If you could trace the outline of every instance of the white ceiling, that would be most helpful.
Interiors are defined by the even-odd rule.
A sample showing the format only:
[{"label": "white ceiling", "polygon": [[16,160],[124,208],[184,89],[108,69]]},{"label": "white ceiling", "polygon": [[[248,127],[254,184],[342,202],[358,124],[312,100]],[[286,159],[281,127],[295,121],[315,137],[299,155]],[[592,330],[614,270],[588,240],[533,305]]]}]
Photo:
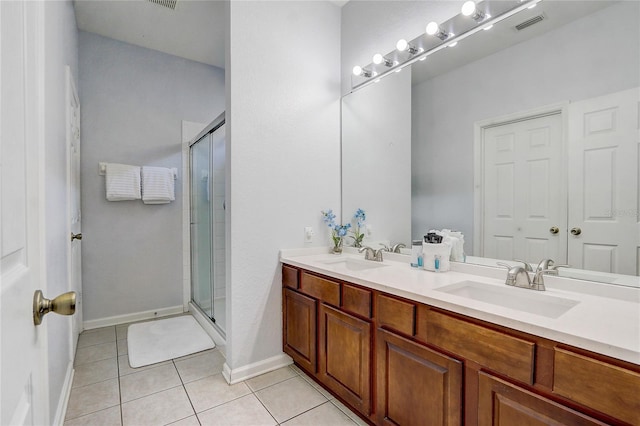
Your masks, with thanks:
[{"label": "white ceiling", "polygon": [[143,0],[75,0],[74,4],[78,29],[135,45],[163,52],[195,61],[223,68],[225,64],[224,42],[225,36],[225,25],[224,2],[219,0],[178,0],[174,10]]}]

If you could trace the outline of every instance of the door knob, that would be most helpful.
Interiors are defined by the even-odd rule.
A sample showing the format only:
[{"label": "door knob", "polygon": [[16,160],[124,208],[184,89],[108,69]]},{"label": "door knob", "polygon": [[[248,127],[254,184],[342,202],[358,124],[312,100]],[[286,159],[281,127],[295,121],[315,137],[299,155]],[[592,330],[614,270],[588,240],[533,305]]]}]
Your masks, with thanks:
[{"label": "door knob", "polygon": [[36,290],[34,294],[33,305],[33,321],[36,326],[41,324],[44,315],[50,312],[54,312],[63,315],[72,315],[75,313],[76,303],[76,293],[72,291],[60,295],[52,300],[44,298],[43,294],[41,290]]},{"label": "door knob", "polygon": [[559,228],[555,226],[551,227],[549,231],[550,231],[551,234],[555,234],[554,235],[559,233]]},{"label": "door knob", "polygon": [[82,233],[74,234],[72,231],[71,236],[71,241],[75,240],[73,239],[82,240]]},{"label": "door knob", "polygon": [[577,227],[575,227],[571,229],[570,232],[572,235],[577,236],[581,234],[581,228]]}]

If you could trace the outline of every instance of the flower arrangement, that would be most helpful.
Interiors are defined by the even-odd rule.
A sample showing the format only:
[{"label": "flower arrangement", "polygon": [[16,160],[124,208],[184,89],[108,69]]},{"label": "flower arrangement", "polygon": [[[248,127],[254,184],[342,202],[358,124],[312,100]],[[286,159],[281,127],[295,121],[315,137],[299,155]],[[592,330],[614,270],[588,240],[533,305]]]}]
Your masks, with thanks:
[{"label": "flower arrangement", "polygon": [[334,245],[333,250],[334,253],[341,253],[342,251],[343,238],[347,235],[348,231],[351,227],[351,224],[342,225],[336,224],[335,220],[336,216],[330,208],[329,210],[325,211],[321,211],[323,218],[324,223],[331,229],[331,237],[333,241]]},{"label": "flower arrangement", "polygon": [[352,237],[354,240],[354,247],[360,248],[365,235],[363,229],[365,224],[366,216],[365,211],[359,208],[358,208],[356,212],[353,217],[355,224],[354,230],[352,231],[354,235]]}]

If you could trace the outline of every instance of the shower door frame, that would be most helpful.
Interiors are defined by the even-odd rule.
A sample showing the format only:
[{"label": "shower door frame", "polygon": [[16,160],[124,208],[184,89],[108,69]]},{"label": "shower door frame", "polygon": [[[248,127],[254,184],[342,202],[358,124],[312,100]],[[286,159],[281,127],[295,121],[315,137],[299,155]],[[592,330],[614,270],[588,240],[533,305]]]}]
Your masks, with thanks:
[{"label": "shower door frame", "polygon": [[[194,243],[192,224],[192,197],[194,189],[192,186],[192,147],[206,136],[209,136],[225,125],[225,112],[223,112],[192,139],[188,142],[188,157],[187,161],[188,171],[188,186],[189,190],[188,199],[188,212],[187,219],[189,223],[189,274],[190,278],[189,283],[189,303],[198,310],[200,314],[208,319],[215,329],[224,339],[226,335],[226,330],[222,330],[220,326],[216,324],[214,302],[214,276],[213,269],[211,268],[210,278],[211,290],[211,308],[212,316],[209,316],[198,304],[193,298],[193,285],[194,275],[192,269],[193,265]],[[211,209],[210,219],[211,223],[210,232],[211,250],[210,267],[213,266],[214,242],[213,236],[215,220],[214,209]],[[209,160],[209,170],[210,178],[213,174],[213,152],[210,151]],[[211,150],[213,149],[213,145],[209,139]],[[211,199],[213,199],[213,193],[211,193]],[[210,179],[209,185],[212,184]]]}]

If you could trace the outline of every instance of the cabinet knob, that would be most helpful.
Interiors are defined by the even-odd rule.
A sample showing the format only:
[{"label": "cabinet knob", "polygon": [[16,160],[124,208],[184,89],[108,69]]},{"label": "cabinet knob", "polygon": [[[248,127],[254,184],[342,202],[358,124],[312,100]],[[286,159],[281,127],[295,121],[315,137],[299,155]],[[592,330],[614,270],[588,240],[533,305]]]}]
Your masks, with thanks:
[{"label": "cabinet knob", "polygon": [[550,228],[549,232],[554,235],[559,233],[559,228],[555,226],[554,226]]},{"label": "cabinet knob", "polygon": [[581,228],[577,227],[575,227],[570,230],[570,233],[575,236],[579,236],[581,233]]}]

